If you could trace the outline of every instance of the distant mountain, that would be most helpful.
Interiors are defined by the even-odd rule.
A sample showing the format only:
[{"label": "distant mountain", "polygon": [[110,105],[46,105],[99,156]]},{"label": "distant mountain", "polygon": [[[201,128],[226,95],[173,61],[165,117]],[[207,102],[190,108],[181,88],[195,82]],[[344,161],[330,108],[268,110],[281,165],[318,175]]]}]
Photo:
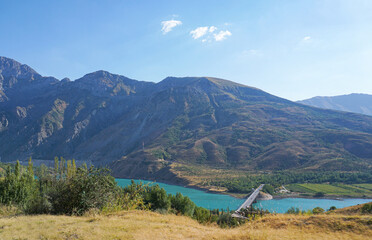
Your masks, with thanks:
[{"label": "distant mountain", "polygon": [[321,108],[358,113],[372,116],[372,95],[364,94],[357,94],[353,93],[355,94],[344,95],[329,97],[316,97],[304,100],[298,102],[308,105]]},{"label": "distant mountain", "polygon": [[245,171],[270,170],[334,170],[351,171],[372,168],[372,117],[351,113],[320,109],[289,101],[269,94],[261,90],[221,79],[206,77],[189,77],[181,78],[169,77],[158,83],[138,81],[103,71],[94,72],[74,81],[66,79],[60,81],[54,78],[41,76],[29,67],[7,58],[1,58],[0,77],[3,98],[0,104],[0,154],[2,161],[23,160],[30,156],[36,159],[52,159],[56,156],[91,161],[97,165],[109,165],[117,177],[136,178],[150,178],[160,180],[177,181],[174,166],[186,165],[190,166]]}]

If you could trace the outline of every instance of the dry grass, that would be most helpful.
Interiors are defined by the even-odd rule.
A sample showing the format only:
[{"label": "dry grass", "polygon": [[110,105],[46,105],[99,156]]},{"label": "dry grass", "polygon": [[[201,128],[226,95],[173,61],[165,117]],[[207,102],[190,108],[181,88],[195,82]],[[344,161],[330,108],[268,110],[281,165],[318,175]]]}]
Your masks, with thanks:
[{"label": "dry grass", "polygon": [[[332,214],[336,214],[353,215],[363,215],[362,211],[362,207],[367,204],[372,204],[372,202],[371,202],[364,204],[360,204],[353,206],[343,208],[332,211]],[[372,222],[371,223],[372,225]]]},{"label": "dry grass", "polygon": [[104,215],[79,217],[43,215],[31,216],[6,217],[0,218],[0,239],[153,239],[271,239],[368,239],[372,233],[372,220],[370,216],[321,215],[317,216],[305,216],[283,215],[269,216],[233,229],[222,229],[215,225],[202,225],[187,217],[171,215],[161,215],[153,212],[137,211],[129,211],[103,216]]},{"label": "dry grass", "polygon": [[246,176],[247,172],[245,171],[234,170],[224,169],[219,169],[208,167],[201,165],[189,165],[181,163],[171,163],[171,170],[174,174],[180,178],[185,179],[189,182],[189,186],[194,186],[211,191],[220,192],[227,192],[228,188],[211,185],[212,181],[228,179],[237,178]]}]

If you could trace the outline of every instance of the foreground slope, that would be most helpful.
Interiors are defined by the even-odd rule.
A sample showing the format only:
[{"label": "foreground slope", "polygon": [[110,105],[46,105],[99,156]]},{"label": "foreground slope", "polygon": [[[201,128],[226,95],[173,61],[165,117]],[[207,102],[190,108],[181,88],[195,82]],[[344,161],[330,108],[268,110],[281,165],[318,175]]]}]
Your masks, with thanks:
[{"label": "foreground slope", "polygon": [[104,216],[93,216],[79,217],[46,215],[9,217],[0,217],[0,239],[7,239],[367,239],[372,235],[372,230],[369,216],[325,215],[304,216],[292,215],[276,215],[268,216],[233,229],[222,229],[215,225],[202,225],[188,217],[172,215],[163,215],[156,213],[144,211],[130,211]]},{"label": "foreground slope", "polygon": [[358,113],[372,116],[372,95],[366,94],[359,94],[353,93],[355,94],[344,95],[329,97],[316,97],[304,100],[298,102],[308,105],[321,108]]},{"label": "foreground slope", "polygon": [[60,80],[50,77],[43,77],[31,68],[8,58],[1,57],[0,76],[1,95],[0,108],[0,156],[3,161],[23,160],[31,156],[35,159],[50,160],[57,156],[92,162],[97,165],[110,165],[117,177],[158,179],[174,182],[180,179],[173,167],[188,165],[239,171],[263,170],[267,171],[288,169],[297,170],[332,170],[355,171],[372,169],[372,117],[356,114],[320,109],[296,103],[274,96],[255,88],[220,79],[205,77],[167,78],[158,83],[138,81],[103,71],[88,74],[74,81],[67,79]]}]

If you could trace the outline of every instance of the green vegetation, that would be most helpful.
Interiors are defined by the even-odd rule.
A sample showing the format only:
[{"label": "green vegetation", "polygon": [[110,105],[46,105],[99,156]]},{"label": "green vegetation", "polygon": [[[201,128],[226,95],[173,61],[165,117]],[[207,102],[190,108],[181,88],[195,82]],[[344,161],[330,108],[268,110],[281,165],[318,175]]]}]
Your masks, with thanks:
[{"label": "green vegetation", "polygon": [[366,204],[362,207],[361,212],[365,214],[372,214],[372,203],[367,203],[369,204]]},{"label": "green vegetation", "polygon": [[296,192],[312,194],[316,197],[321,197],[325,195],[334,195],[355,196],[370,196],[372,195],[372,191],[364,188],[358,187],[355,185],[349,185],[337,183],[331,184],[319,184],[306,183],[302,184],[289,184],[286,188],[294,192]]},{"label": "green vegetation", "polygon": [[312,212],[314,214],[320,214],[324,212],[325,210],[323,208],[317,207],[313,209]]},{"label": "green vegetation", "polygon": [[354,186],[365,189],[370,190],[372,191],[372,184],[353,184]]},{"label": "green vegetation", "polygon": [[42,165],[37,172],[37,177],[35,177],[31,158],[27,167],[23,166],[18,162],[14,165],[8,164],[4,175],[0,180],[0,213],[5,214],[51,214],[82,215],[91,211],[107,213],[112,213],[124,210],[149,210],[161,213],[170,213],[187,216],[196,219],[199,223],[215,222],[222,227],[230,227],[238,225],[245,220],[232,218],[230,210],[226,212],[217,210],[212,211],[196,206],[188,197],[178,193],[175,195],[167,194],[165,190],[157,185],[152,186],[137,184],[133,181],[130,185],[123,188],[119,187],[108,169],[83,166],[77,168],[74,160],[66,160],[62,158],[55,158],[54,168],[48,168]]},{"label": "green vegetation", "polygon": [[[372,173],[368,172],[351,173],[333,172],[311,172],[297,173],[286,171],[281,172],[275,172],[271,174],[251,175],[233,178],[220,179],[212,181],[210,184],[221,187],[227,188],[229,192],[242,193],[250,192],[252,188],[256,188],[262,183],[270,185],[265,188],[266,192],[272,193],[272,187],[279,187],[282,185],[290,184],[289,187],[291,191],[310,193],[314,194],[318,192],[340,194],[349,194],[353,195],[368,194],[372,194],[368,189],[364,190],[356,185],[342,185],[336,190],[330,191],[326,186],[334,186],[326,184],[326,185],[319,183],[329,183],[333,184],[346,183],[350,184],[361,183],[372,183]],[[305,189],[303,185],[296,183],[315,183],[305,186],[319,186],[315,188],[307,188]],[[365,188],[369,188],[372,184],[364,184]]]},{"label": "green vegetation", "polygon": [[56,159],[56,164],[54,169],[48,169],[43,165],[38,172],[37,178],[35,178],[31,158],[27,167],[21,166],[18,161],[14,166],[8,165],[3,178],[0,182],[0,203],[7,206],[15,206],[25,213],[39,214],[41,213],[64,214],[75,214],[80,215],[92,208],[102,209],[106,204],[114,199],[117,189],[115,180],[109,173],[107,169],[88,168],[84,166],[77,169],[74,161],[66,161],[62,157],[60,162]]},{"label": "green vegetation", "polygon": [[297,207],[298,208],[292,207],[291,208],[287,210],[286,214],[304,215],[307,214],[307,215],[311,215],[312,213],[312,211],[310,210],[308,211],[302,210]]},{"label": "green vegetation", "polygon": [[170,159],[171,157],[171,155],[166,151],[162,149],[157,149],[153,151],[152,150],[152,154],[155,158],[160,159]]},{"label": "green vegetation", "polygon": [[[236,239],[245,239],[250,236],[259,239],[268,231],[274,236],[280,233],[281,238],[291,235],[295,239],[304,238],[302,225],[310,226],[311,234],[305,235],[308,237],[321,234],[325,231],[332,230],[326,236],[333,240],[339,236],[336,231],[347,231],[354,236],[367,236],[370,232],[370,218],[366,216],[360,216],[353,218],[343,216],[339,217],[334,215],[337,210],[324,214],[324,210],[318,207],[311,211],[303,212],[298,209],[292,208],[287,212],[299,216],[290,216],[283,214],[268,214],[261,210],[251,208],[244,209],[240,212],[247,220],[233,217],[230,211],[209,210],[195,205],[188,197],[181,194],[171,195],[157,185],[153,186],[133,182],[124,188],[117,186],[116,182],[107,169],[83,166],[77,168],[74,161],[56,158],[54,168],[41,167],[35,172],[30,158],[28,166],[21,166],[18,161],[15,165],[7,164],[0,167],[5,169],[3,176],[0,180],[0,216],[16,216],[9,218],[0,218],[0,226],[7,226],[0,229],[0,238],[9,239],[46,239],[77,238],[81,239],[140,238],[146,234],[145,239],[154,238],[155,234],[159,238],[169,237],[173,239],[198,238],[207,233],[210,239],[225,239],[231,237],[231,233],[235,233]],[[356,206],[359,214],[371,214],[372,204]],[[232,228],[248,222],[239,228]],[[50,215],[37,215],[45,212]],[[293,229],[301,225],[301,229]]]},{"label": "green vegetation", "polygon": [[[315,207],[314,209],[305,211],[306,210],[300,210],[299,208],[291,207],[291,208],[287,210],[286,214],[304,215],[314,215],[323,213],[326,211],[323,208],[319,207]],[[333,211],[337,208],[333,206],[329,209],[329,211]]]}]

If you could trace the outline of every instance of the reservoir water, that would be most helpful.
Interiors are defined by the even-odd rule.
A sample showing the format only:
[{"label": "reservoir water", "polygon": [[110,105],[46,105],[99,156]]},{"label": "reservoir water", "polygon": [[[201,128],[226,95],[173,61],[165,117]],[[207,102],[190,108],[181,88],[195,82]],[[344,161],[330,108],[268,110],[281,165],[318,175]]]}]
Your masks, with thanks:
[{"label": "reservoir water", "polygon": [[[209,209],[227,209],[234,210],[238,208],[245,200],[222,194],[208,193],[203,191],[174,185],[142,180],[135,180],[136,183],[143,182],[143,183],[152,185],[157,184],[169,193],[174,195],[179,192],[188,197],[197,205]],[[340,208],[371,202],[372,199],[344,199],[340,200],[330,199],[314,199],[292,198],[284,198],[282,199],[277,199],[261,201],[258,201],[254,206],[278,213],[285,213],[290,207],[297,207],[302,210],[308,210],[316,207],[320,207],[326,210],[333,206]],[[131,179],[116,179],[118,185],[123,187],[131,184]]]}]

